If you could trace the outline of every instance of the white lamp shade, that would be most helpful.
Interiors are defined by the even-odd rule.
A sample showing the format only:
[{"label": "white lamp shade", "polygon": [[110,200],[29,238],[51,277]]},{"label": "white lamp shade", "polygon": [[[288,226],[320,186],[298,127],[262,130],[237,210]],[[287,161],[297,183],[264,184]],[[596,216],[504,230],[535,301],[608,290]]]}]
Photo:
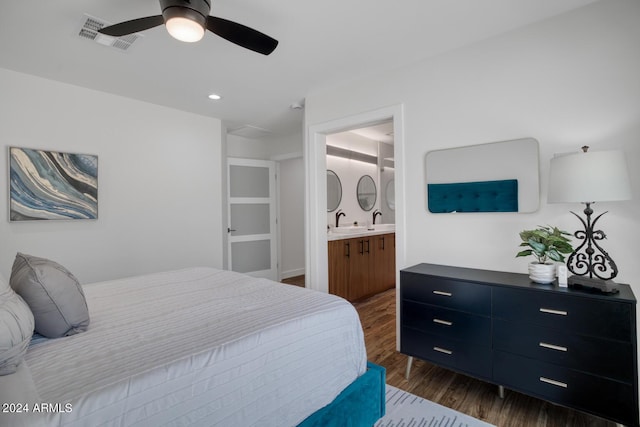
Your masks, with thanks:
[{"label": "white lamp shade", "polygon": [[627,200],[631,198],[631,191],[626,162],[623,151],[596,151],[594,152],[582,152],[573,154],[559,155],[551,159],[548,198],[548,202],[553,203],[561,202],[574,203],[585,203]]},{"label": "white lamp shade", "polygon": [[166,28],[170,35],[178,40],[185,42],[197,42],[203,38],[205,31],[203,26],[193,20],[182,17],[172,17],[165,22]]}]

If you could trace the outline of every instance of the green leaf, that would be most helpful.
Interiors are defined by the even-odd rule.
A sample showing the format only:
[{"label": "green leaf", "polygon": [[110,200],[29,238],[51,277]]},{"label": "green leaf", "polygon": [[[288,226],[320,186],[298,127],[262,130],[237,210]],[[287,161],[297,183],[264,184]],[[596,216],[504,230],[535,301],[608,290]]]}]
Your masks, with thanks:
[{"label": "green leaf", "polygon": [[556,245],[556,249],[560,252],[566,254],[572,253],[573,251],[571,244],[564,242],[564,243]]},{"label": "green leaf", "polygon": [[564,257],[557,251],[554,249],[547,251],[547,256],[554,261],[555,261],[559,262],[564,261]]},{"label": "green leaf", "polygon": [[517,253],[516,257],[520,257],[532,255],[533,251],[531,249],[527,249],[529,250],[525,250]]},{"label": "green leaf", "polygon": [[537,254],[542,255],[543,255],[547,248],[547,246],[543,243],[536,241],[532,239],[529,239],[528,243]]}]

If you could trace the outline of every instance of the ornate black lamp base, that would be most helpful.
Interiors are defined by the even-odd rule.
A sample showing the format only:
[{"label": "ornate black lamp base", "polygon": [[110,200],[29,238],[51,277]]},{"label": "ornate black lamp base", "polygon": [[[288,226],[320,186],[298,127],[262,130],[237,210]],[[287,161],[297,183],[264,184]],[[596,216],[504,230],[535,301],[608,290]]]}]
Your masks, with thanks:
[{"label": "ornate black lamp base", "polygon": [[592,222],[591,217],[593,211],[590,206],[591,203],[585,203],[586,206],[584,210],[585,219],[572,212],[583,224],[584,230],[579,230],[574,233],[575,237],[583,241],[574,251],[569,257],[567,261],[567,266],[570,272],[575,274],[568,279],[569,286],[597,289],[604,293],[617,293],[618,291],[612,279],[616,277],[618,273],[616,264],[606,251],[597,243],[607,237],[602,230],[593,230],[598,219],[607,212],[598,215]]},{"label": "ornate black lamp base", "polygon": [[616,283],[611,280],[604,280],[596,278],[592,278],[581,276],[573,275],[568,278],[568,285],[573,288],[595,290],[607,294],[615,294],[619,292]]}]

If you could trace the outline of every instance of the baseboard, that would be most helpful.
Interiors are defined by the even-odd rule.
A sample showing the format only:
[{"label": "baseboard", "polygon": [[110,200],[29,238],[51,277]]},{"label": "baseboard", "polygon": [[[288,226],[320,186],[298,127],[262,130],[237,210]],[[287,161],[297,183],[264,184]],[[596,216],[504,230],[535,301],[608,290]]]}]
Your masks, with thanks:
[{"label": "baseboard", "polygon": [[299,269],[291,270],[285,272],[281,272],[280,277],[281,275],[280,280],[287,279],[293,277],[295,277],[305,275],[305,271],[303,267]]}]

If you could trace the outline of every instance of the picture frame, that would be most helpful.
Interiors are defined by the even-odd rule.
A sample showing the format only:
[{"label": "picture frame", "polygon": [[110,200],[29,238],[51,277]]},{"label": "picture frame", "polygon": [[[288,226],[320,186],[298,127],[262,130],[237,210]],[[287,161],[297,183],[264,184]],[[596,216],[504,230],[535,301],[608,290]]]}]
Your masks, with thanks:
[{"label": "picture frame", "polygon": [[71,220],[82,219],[93,220],[98,218],[98,156],[89,154],[82,154],[17,147],[9,147],[9,222],[15,222],[41,220]]}]

